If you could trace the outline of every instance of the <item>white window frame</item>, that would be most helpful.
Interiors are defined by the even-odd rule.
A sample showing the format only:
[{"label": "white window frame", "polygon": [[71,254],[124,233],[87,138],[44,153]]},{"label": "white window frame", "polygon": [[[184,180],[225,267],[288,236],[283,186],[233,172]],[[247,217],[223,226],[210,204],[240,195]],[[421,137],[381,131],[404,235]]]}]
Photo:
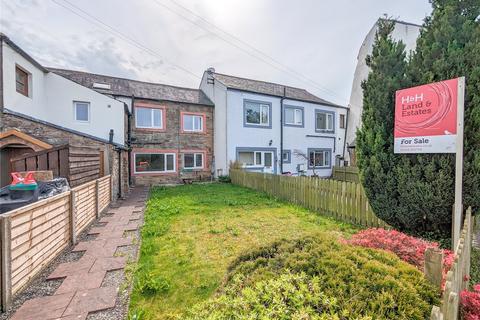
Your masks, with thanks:
[{"label": "white window frame", "polygon": [[[161,130],[164,129],[164,109],[162,108],[154,108],[142,106],[136,106],[135,109],[135,126],[136,128],[147,129],[157,129]],[[150,110],[151,114],[150,115],[150,121],[151,125],[149,126],[142,126],[138,124],[138,110],[141,109],[145,109]],[[154,123],[154,111],[157,110],[160,112],[160,126],[155,126]]]},{"label": "white window frame", "polygon": [[[247,168],[251,168],[264,167],[265,165],[265,155],[266,153],[270,153],[272,157],[272,167],[274,166],[275,156],[274,152],[272,151],[239,151],[239,153],[253,153],[253,159],[254,164],[252,165],[248,165],[242,164],[243,167]],[[257,156],[260,155],[259,160],[260,158],[260,161],[256,161],[258,160]]]},{"label": "white window frame", "polygon": [[[331,150],[309,150],[308,155],[308,168],[313,168],[317,169],[326,168],[330,168],[331,166]],[[314,162],[312,166],[310,163],[310,155],[313,151],[314,155],[314,160],[315,158],[315,154],[318,153],[323,153],[323,157],[324,165],[320,166],[316,166]],[[326,163],[328,159],[328,164],[326,164]]]},{"label": "white window frame", "polygon": [[[329,132],[333,133],[335,130],[335,113],[333,112],[322,110],[316,110],[315,113],[315,130],[318,132]],[[325,114],[326,116],[326,124],[327,128],[319,128],[318,126],[317,115],[319,114]],[[330,118],[332,119],[331,122],[332,127],[330,129],[328,126],[330,122],[328,121],[329,119]]]},{"label": "white window frame", "polygon": [[[204,119],[203,115],[193,114],[189,114],[188,113],[181,115],[183,116],[182,123],[183,128],[182,128],[184,132],[203,132],[204,123]],[[193,128],[191,129],[186,129],[185,126],[185,117],[188,116],[189,116],[193,118],[192,120]],[[200,128],[195,128],[195,119],[196,117],[200,118]]]},{"label": "white window frame", "polygon": [[[73,101],[74,117],[75,121],[83,123],[89,123],[91,118],[90,102],[82,101]],[[87,106],[87,120],[81,120],[77,118],[77,110],[78,104],[86,104]]]},{"label": "white window frame", "polygon": [[[200,152],[194,152],[196,153],[191,152],[187,152],[183,154],[183,163],[184,169],[203,169],[204,167],[204,153]],[[186,167],[185,164],[185,155],[187,155],[188,154],[192,154],[194,157],[194,166],[192,167]],[[202,162],[201,166],[197,166],[196,163],[196,159],[197,155],[201,155],[202,157]]]},{"label": "white window frame", "polygon": [[[150,152],[152,153],[146,152],[135,152],[134,155],[134,173],[137,174],[145,174],[166,173],[175,173],[177,168],[176,167],[176,154],[174,153],[166,152],[168,153],[156,152]],[[137,155],[162,155],[164,156],[165,170],[163,171],[137,171],[136,160]],[[167,170],[167,156],[169,155],[173,155],[173,170]]]},{"label": "white window frame", "polygon": [[[291,126],[295,126],[302,127],[303,125],[303,114],[304,110],[305,109],[291,106],[285,106],[285,113],[284,111],[285,119],[285,124]],[[293,123],[289,122],[286,121],[286,114],[287,110],[292,110],[294,113],[294,121]],[[297,123],[298,118],[300,119],[299,123]]]},{"label": "white window frame", "polygon": [[[244,126],[268,128],[271,128],[271,104],[266,102],[257,101],[245,100],[244,103]],[[248,108],[249,103],[251,105],[258,105],[260,110],[259,109],[260,115],[260,121],[261,122],[257,123],[248,122],[247,111],[249,107]],[[266,111],[267,118],[267,122],[262,122],[263,116],[262,118],[262,113],[264,112]]]}]

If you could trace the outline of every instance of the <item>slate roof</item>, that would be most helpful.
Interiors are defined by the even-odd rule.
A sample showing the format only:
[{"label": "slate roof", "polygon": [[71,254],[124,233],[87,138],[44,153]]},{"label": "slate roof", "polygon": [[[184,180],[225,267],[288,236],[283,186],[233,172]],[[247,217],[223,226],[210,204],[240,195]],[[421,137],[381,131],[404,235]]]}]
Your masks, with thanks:
[{"label": "slate roof", "polygon": [[282,97],[284,93],[284,87],[286,98],[319,104],[337,107],[344,107],[318,97],[304,89],[292,87],[274,83],[250,79],[244,78],[218,73],[212,73],[213,78],[225,85],[227,88],[250,92]]},{"label": "slate roof", "polygon": [[[52,68],[48,68],[48,70],[86,87],[101,93],[116,96],[120,96],[131,97],[132,95],[138,98],[167,101],[213,106],[213,102],[199,89],[179,87],[157,83],[145,82],[134,80],[104,75],[89,73],[80,71]],[[93,88],[94,83],[110,84],[110,89],[105,89]]]}]

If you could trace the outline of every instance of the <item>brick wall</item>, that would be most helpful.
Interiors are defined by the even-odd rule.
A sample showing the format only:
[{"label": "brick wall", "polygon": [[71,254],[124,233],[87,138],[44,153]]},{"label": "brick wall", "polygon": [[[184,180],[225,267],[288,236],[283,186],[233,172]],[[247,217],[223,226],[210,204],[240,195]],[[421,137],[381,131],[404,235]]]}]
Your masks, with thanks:
[{"label": "brick wall", "polygon": [[[135,100],[135,106],[162,108],[166,115],[163,130],[142,129],[136,128],[135,110],[133,113],[132,120],[132,179],[135,184],[140,185],[150,185],[172,183],[181,183],[183,178],[189,178],[207,180],[211,179],[211,169],[213,158],[213,106],[208,106],[169,102],[156,102],[141,100]],[[150,152],[148,151],[157,152],[168,151],[176,154],[176,172],[157,174],[150,173],[134,174],[134,156],[135,152]],[[190,133],[182,132],[181,123],[181,112],[205,114],[204,120],[205,132],[201,133]],[[183,171],[183,151],[201,152],[204,153],[204,168],[188,172]]]},{"label": "brick wall", "polygon": [[30,120],[10,114],[0,112],[0,125],[1,131],[7,131],[11,129],[16,129],[35,138],[54,146],[58,146],[66,144],[73,146],[79,146],[96,148],[103,150],[108,163],[105,174],[112,173],[114,200],[118,193],[119,179],[122,179],[122,196],[128,189],[128,153],[122,150],[122,155],[124,158],[122,162],[122,177],[119,178],[118,171],[118,154],[112,145],[86,137],[78,135],[74,133],[41,123]]}]

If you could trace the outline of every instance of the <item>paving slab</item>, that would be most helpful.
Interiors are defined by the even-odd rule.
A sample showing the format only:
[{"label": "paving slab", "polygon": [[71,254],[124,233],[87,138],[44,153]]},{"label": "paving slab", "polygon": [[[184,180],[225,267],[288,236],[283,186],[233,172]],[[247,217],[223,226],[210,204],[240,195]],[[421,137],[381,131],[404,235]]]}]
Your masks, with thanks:
[{"label": "paving slab", "polygon": [[113,257],[111,258],[106,257],[102,258],[97,258],[93,266],[91,267],[90,272],[109,271],[111,271],[125,268],[126,264],[126,257]]},{"label": "paving slab", "polygon": [[62,278],[84,272],[85,273],[91,269],[95,262],[96,258],[92,256],[84,255],[79,260],[75,262],[63,263],[58,266],[47,278],[48,280]]},{"label": "paving slab", "polygon": [[26,301],[17,311],[11,319],[12,320],[46,320],[59,318],[61,317],[74,296],[74,291],[69,293],[63,294],[36,298]]},{"label": "paving slab", "polygon": [[104,287],[100,288],[77,291],[75,295],[68,306],[63,314],[63,316],[77,315],[87,313],[99,311],[111,308],[115,306],[117,296],[118,288],[110,287]]},{"label": "paving slab", "polygon": [[81,273],[73,275],[66,277],[60,287],[56,290],[55,295],[60,294],[72,292],[75,292],[79,290],[84,290],[89,289],[100,288],[105,277],[107,271],[98,271],[100,272],[95,272]]}]

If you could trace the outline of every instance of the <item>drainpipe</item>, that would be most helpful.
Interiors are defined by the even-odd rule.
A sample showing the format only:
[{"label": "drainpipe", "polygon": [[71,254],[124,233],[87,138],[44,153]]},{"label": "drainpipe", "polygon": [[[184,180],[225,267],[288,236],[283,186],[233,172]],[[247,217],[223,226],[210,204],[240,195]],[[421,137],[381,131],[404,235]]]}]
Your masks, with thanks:
[{"label": "drainpipe", "polygon": [[[343,159],[345,162],[345,158],[346,144],[347,144],[346,139],[348,129],[348,125],[349,119],[350,108],[347,109],[347,110],[345,122],[344,139],[343,144],[344,142],[343,151]],[[351,159],[350,160],[351,162]]]},{"label": "drainpipe", "polygon": [[128,160],[128,178],[129,184],[131,187],[132,183],[132,177],[131,166],[132,168],[131,159],[132,149],[131,144],[132,128],[131,130],[132,125],[131,124],[133,111],[134,107],[135,97],[136,96],[132,95],[131,102],[131,112],[129,111],[127,106],[128,115],[127,122],[127,139],[128,157],[127,162]]},{"label": "drainpipe", "polygon": [[117,148],[119,162],[118,167],[119,186],[118,193],[118,198],[121,198],[122,192],[122,182],[121,173],[122,161],[121,152],[121,148]]},{"label": "drainpipe", "polygon": [[283,172],[283,130],[284,125],[283,127],[284,118],[283,120],[284,114],[284,105],[283,107],[284,100],[286,96],[286,88],[284,85],[283,90],[283,95],[280,100],[280,126],[280,173],[282,176]]}]

